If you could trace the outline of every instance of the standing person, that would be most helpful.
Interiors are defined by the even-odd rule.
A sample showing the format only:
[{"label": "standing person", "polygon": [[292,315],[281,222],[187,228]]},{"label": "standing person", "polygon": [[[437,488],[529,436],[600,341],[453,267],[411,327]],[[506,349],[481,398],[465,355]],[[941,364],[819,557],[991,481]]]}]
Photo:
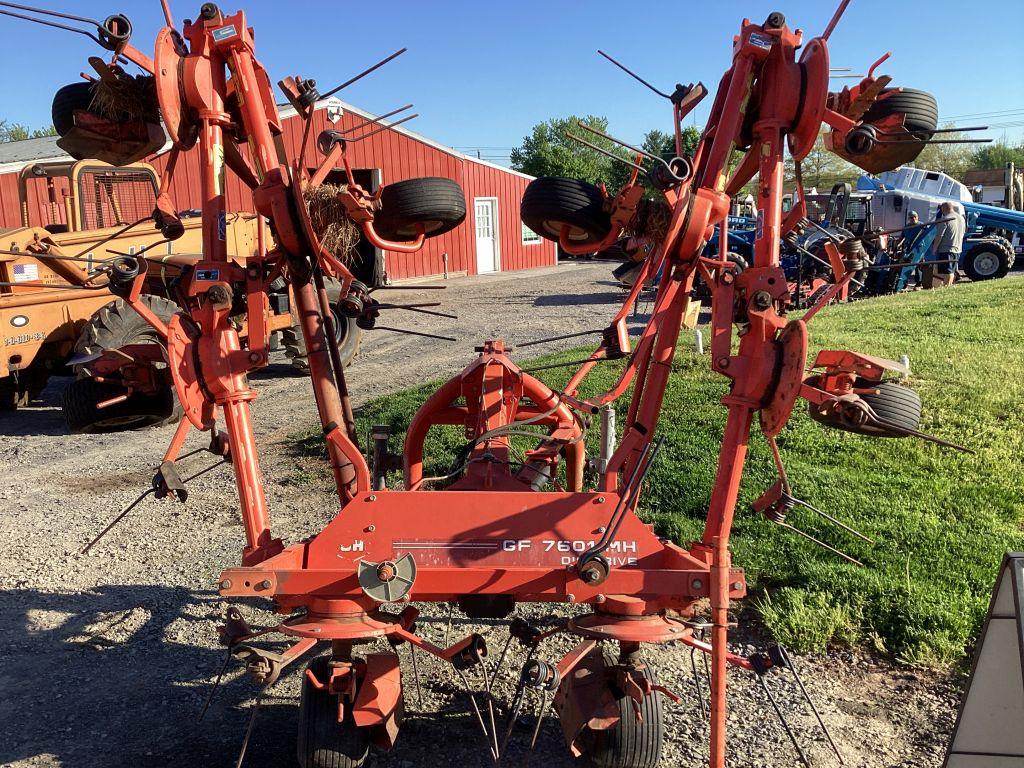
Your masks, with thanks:
[{"label": "standing person", "polygon": [[934,271],[931,282],[931,287],[949,286],[953,283],[962,249],[966,226],[965,220],[951,202],[943,202],[939,208],[939,222],[936,226],[936,232],[932,247],[933,261],[937,262],[934,266]]}]

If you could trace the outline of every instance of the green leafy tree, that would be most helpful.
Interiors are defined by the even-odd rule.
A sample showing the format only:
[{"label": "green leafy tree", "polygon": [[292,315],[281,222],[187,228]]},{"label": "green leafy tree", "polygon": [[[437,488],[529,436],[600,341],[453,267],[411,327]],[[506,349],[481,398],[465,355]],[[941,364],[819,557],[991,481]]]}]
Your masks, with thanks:
[{"label": "green leafy tree", "polygon": [[604,117],[591,115],[584,117],[570,116],[566,118],[555,118],[535,125],[530,134],[523,139],[522,145],[511,151],[511,165],[515,170],[535,176],[562,176],[581,179],[595,184],[603,182],[612,187],[616,179],[621,178],[621,172],[612,166],[624,166],[568,137],[566,133],[572,133],[625,159],[627,155],[614,143],[579,128],[577,123],[583,123],[607,134],[609,121]]},{"label": "green leafy tree", "polygon": [[[655,129],[646,134],[641,148],[650,153],[669,160],[676,155],[674,134]],[[692,157],[695,153],[700,140],[701,134],[700,130],[693,126],[688,126],[683,128],[681,132],[682,144],[682,154],[687,157]]]},{"label": "green leafy tree", "polygon": [[1003,140],[983,146],[974,153],[972,160],[973,168],[988,169],[1003,169],[1008,162],[1013,162],[1016,168],[1024,168],[1024,141],[1014,146]]},{"label": "green leafy tree", "polygon": [[31,138],[56,135],[56,129],[51,125],[43,128],[35,129],[31,129],[20,123],[11,123],[5,120],[0,120],[0,143],[19,141]]}]

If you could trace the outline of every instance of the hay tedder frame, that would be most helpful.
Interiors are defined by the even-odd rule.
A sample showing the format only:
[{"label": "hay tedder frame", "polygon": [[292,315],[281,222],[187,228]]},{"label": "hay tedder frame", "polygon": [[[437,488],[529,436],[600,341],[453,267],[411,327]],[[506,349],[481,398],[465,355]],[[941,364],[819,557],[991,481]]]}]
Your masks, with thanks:
[{"label": "hay tedder frame", "polygon": [[[544,629],[512,620],[509,634],[529,649],[504,735],[496,728],[495,703],[472,707],[495,763],[504,760],[526,687],[537,688],[553,704],[572,752],[604,765],[649,768],[661,755],[660,697],[678,698],[659,684],[640,656],[641,646],[680,642],[711,658],[710,766],[726,765],[726,669],[730,665],[759,674],[790,664],[783,648],[741,657],[728,649],[729,604],[747,593],[743,571],[732,566],[729,541],[750,436],[755,423],[774,450],[780,478],[754,507],[780,523],[795,503],[775,441],[802,397],[817,420],[843,429],[876,436],[919,435],[916,420],[897,422],[883,407],[894,385],[881,379],[900,364],[849,351],[822,351],[807,377],[808,322],[853,275],[849,270],[801,319],[787,320],[788,285],[779,261],[779,240],[805,216],[801,203],[784,218],[781,207],[784,152],[801,162],[826,124],[832,146],[862,165],[882,166],[919,151],[927,139],[906,132],[897,116],[873,126],[859,120],[889,79],[870,75],[854,88],[830,95],[827,41],[849,0],[843,2],[823,34],[806,42],[777,12],[760,24],[744,19],[695,156],[644,168],[639,155],[630,182],[614,196],[602,192],[585,224],[571,179],[537,179],[525,196],[544,209],[542,230],[566,249],[592,252],[612,245],[632,224],[641,196],[636,173],[647,172],[672,212],[670,220],[598,349],[560,392],[517,366],[502,340],[483,341],[476,360],[427,399],[411,422],[400,457],[388,455],[385,436],[377,436],[371,468],[358,442],[323,281],[325,273],[344,281],[344,311],[373,319],[376,301],[350,274],[341,256],[324,248],[305,201],[338,162],[345,168],[346,135],[326,131],[315,143],[323,156],[317,171],[307,173],[308,128],[297,157],[285,156],[274,98],[243,12],[228,16],[209,2],[179,36],[167,8],[153,59],[130,47],[123,16],[102,23],[98,39],[114,53],[107,70],[124,56],[150,73],[174,155],[198,142],[202,163],[203,259],[182,274],[186,304],[166,325],[137,300],[145,273],[145,255],[111,261],[110,282],[164,337],[174,384],[185,413],[155,481],[158,495],[185,495],[174,464],[191,429],[210,432],[212,450],[231,459],[246,536],[240,566],[224,569],[217,586],[223,597],[267,598],[285,619],[257,633],[231,608],[222,631],[224,641],[263,687],[273,684],[286,666],[315,647],[330,647],[304,671],[298,755],[302,765],[362,766],[370,742],[387,749],[396,738],[405,705],[399,659],[393,649],[357,658],[353,647],[381,638],[436,656],[466,682],[476,676],[490,695],[496,670],[482,636],[473,633],[441,648],[417,633],[418,603],[457,602],[471,618],[505,618],[517,602],[568,603],[587,608]],[[265,319],[268,284],[281,277],[291,284],[309,355],[309,370],[341,510],[320,533],[289,546],[273,535],[249,409],[256,396],[245,375],[267,363]],[[686,547],[662,539],[636,515],[643,482],[660,446],[656,434],[676,343],[698,274],[711,289],[711,366],[731,382],[722,403],[728,414],[703,535]],[[271,225],[276,246],[241,267],[228,260],[218,225],[225,213],[223,174],[230,169],[253,189],[258,213]],[[350,178],[335,194],[348,219],[377,247],[401,253],[414,251],[457,218],[410,216],[386,239],[374,223],[386,212]],[[753,264],[737,275],[728,259],[700,256],[716,224],[725,228],[730,196],[756,176],[758,212]],[[424,438],[434,425],[457,425],[467,438],[456,470],[444,477],[424,478]],[[637,339],[630,339],[625,320],[647,276],[662,272],[650,319]],[[585,400],[577,390],[601,359],[625,359],[615,386]],[[129,128],[84,116],[70,142],[80,152]],[[596,484],[584,486],[585,432],[600,415],[605,431]],[[228,319],[233,286],[244,284],[250,329],[245,347]],[[707,92],[699,83],[670,93],[675,130]],[[319,96],[313,81],[290,77],[279,84],[302,115]],[[579,644],[558,660],[542,659],[543,640],[558,632],[577,636]],[[163,193],[154,218],[169,239],[181,228]],[[604,415],[629,391],[630,400],[619,440]],[[285,651],[270,651],[249,642],[271,631],[293,640]],[[519,457],[510,437],[535,434],[537,446]],[[387,469],[402,466],[402,489],[387,489]],[[696,606],[710,601],[710,625],[698,618]],[[747,150],[730,175],[730,156],[737,146]]]}]

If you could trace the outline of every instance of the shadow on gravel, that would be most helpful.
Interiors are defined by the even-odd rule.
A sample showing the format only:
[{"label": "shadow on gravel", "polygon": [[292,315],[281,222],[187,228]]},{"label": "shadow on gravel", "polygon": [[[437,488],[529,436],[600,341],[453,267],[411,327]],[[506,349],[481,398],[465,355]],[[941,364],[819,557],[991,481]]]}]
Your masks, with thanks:
[{"label": "shadow on gravel", "polygon": [[[202,723],[196,721],[212,683],[225,658],[225,650],[210,646],[223,603],[214,595],[176,587],[113,585],[75,594],[20,590],[0,591],[0,629],[5,643],[0,659],[0,723],[5,724],[0,742],[0,763],[71,768],[151,768],[178,765],[230,768],[236,764],[256,687],[233,661]],[[423,688],[430,699],[421,713],[412,679],[406,678],[406,720],[394,749],[369,763],[376,767],[408,768],[446,764],[469,768],[493,766],[464,693],[441,667],[421,660]],[[292,666],[263,699],[244,763],[249,768],[296,766],[297,682],[305,661]],[[543,723],[534,759],[547,768],[571,766],[556,720],[548,716]],[[509,765],[520,765],[535,722],[532,711],[525,708],[509,747]]]},{"label": "shadow on gravel", "polygon": [[612,292],[606,293],[582,294],[572,293],[552,294],[540,295],[532,302],[534,306],[572,306],[595,305],[621,305],[624,298],[624,294]]},{"label": "shadow on gravel", "polygon": [[67,435],[68,431],[61,409],[61,405],[63,390],[71,379],[67,377],[55,377],[50,379],[42,393],[27,406],[14,411],[0,411],[0,435],[11,436],[50,435]]}]

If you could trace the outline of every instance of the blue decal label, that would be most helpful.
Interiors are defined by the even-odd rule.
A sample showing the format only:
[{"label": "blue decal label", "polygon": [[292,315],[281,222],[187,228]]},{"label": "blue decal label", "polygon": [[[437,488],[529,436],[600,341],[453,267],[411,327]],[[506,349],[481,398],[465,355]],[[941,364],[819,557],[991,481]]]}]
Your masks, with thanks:
[{"label": "blue decal label", "polygon": [[[770,49],[773,43],[773,39],[768,36],[760,34],[755,32],[750,34],[749,41],[750,43],[763,49]],[[216,36],[216,32],[214,32],[215,38]]]},{"label": "blue decal label", "polygon": [[237,35],[237,31],[234,25],[228,25],[223,27],[213,30],[212,35],[213,39],[217,42],[221,42]]},{"label": "blue decal label", "polygon": [[196,281],[208,281],[212,282],[219,281],[219,269],[207,269],[205,270],[197,270],[196,275]]}]

